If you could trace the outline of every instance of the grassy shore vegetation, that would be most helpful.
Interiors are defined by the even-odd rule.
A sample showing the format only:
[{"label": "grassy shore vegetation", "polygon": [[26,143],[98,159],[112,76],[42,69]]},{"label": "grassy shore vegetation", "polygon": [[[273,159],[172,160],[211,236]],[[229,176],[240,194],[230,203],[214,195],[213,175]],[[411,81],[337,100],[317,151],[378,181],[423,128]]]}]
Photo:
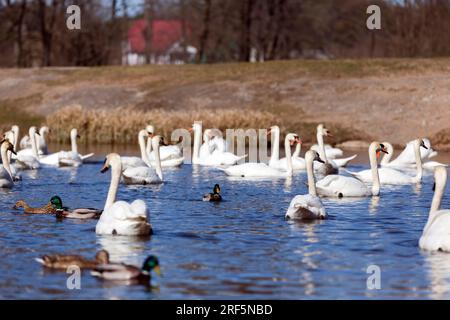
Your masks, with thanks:
[{"label": "grassy shore vegetation", "polygon": [[[169,138],[175,129],[184,128],[189,129],[194,121],[202,121],[204,128],[219,128],[225,135],[226,129],[263,129],[275,124],[279,125],[283,134],[290,132],[302,132],[301,137],[305,142],[314,142],[317,123],[302,123],[282,112],[277,114],[266,111],[253,110],[248,113],[239,109],[211,110],[205,109],[191,110],[184,112],[156,109],[148,111],[143,111],[132,108],[119,108],[111,110],[98,110],[86,109],[79,105],[65,107],[46,118],[46,124],[52,128],[52,141],[62,143],[68,141],[69,132],[72,127],[78,128],[81,135],[81,143],[119,144],[136,143],[138,130],[142,129],[149,124],[154,124],[157,133]],[[350,140],[368,138],[361,133],[341,127],[332,125],[331,129],[335,134],[335,143]]]}]

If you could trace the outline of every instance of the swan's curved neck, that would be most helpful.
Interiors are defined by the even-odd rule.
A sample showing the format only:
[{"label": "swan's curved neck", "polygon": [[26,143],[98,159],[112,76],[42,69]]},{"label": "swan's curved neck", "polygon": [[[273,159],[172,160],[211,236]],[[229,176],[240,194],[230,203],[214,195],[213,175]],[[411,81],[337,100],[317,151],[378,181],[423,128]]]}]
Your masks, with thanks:
[{"label": "swan's curved neck", "polygon": [[31,131],[29,133],[31,144],[33,154],[38,160],[39,158],[38,150],[37,146],[36,137],[36,133]]},{"label": "swan's curved neck", "polygon": [[14,136],[13,142],[14,148],[14,150],[17,152],[18,141],[19,137],[19,128],[18,126],[13,130]]},{"label": "swan's curved neck", "polygon": [[9,158],[7,152],[4,148],[1,148],[1,152],[0,150],[1,156],[1,161],[2,159],[3,166],[7,172],[9,176],[11,181],[13,181],[13,176],[10,165]]},{"label": "swan's curved neck", "polygon": [[323,138],[323,134],[322,133],[318,131],[317,134],[317,140],[319,147],[319,153],[322,160],[326,163],[328,163],[328,161],[325,150],[324,142]]},{"label": "swan's curved neck", "polygon": [[315,183],[315,179],[313,165],[313,161],[311,158],[307,158],[309,159],[306,159],[306,165],[308,184],[309,194],[312,195],[317,196],[317,192]]},{"label": "swan's curved neck", "polygon": [[381,165],[385,165],[389,163],[392,158],[394,153],[394,149],[392,145],[393,144],[391,144],[387,142],[383,142],[384,146],[385,145],[388,152],[388,154],[384,154],[382,159],[380,163]]},{"label": "swan's curved neck", "polygon": [[421,159],[420,147],[421,149],[420,143],[416,142],[415,145],[415,157],[416,163],[417,173],[414,179],[416,183],[420,183],[422,179],[423,175],[422,158]]},{"label": "swan's curved neck", "polygon": [[153,138],[149,137],[148,136],[146,143],[146,149],[147,155],[150,155],[152,151],[152,141],[151,139]]},{"label": "swan's curved neck", "polygon": [[292,162],[291,149],[290,142],[287,136],[285,139],[285,151],[287,163],[287,172],[288,176],[292,176],[293,172]]},{"label": "swan's curved neck", "polygon": [[76,135],[71,135],[71,146],[72,152],[78,153],[77,143],[77,139]]},{"label": "swan's curved neck", "polygon": [[138,137],[138,142],[140,149],[141,154],[141,158],[146,164],[150,166],[150,163],[147,152],[146,147],[145,137],[143,135],[139,134]]},{"label": "swan's curved neck", "polygon": [[155,170],[158,176],[161,180],[162,182],[163,178],[163,174],[161,165],[160,152],[160,146],[158,142],[156,142],[154,146],[153,144],[155,163]]},{"label": "swan's curved neck", "polygon": [[194,128],[194,144],[193,149],[194,147],[192,158],[192,163],[194,164],[198,164],[199,162],[199,158],[200,148],[202,136],[202,127],[199,125],[194,125],[193,130]]},{"label": "swan's curved neck", "polygon": [[369,149],[369,157],[372,176],[372,195],[377,197],[380,193],[380,182],[378,170],[378,166],[376,152],[377,144],[373,143],[372,143]]},{"label": "swan's curved neck", "polygon": [[295,150],[292,156],[293,157],[295,158],[298,157],[296,158],[300,157],[301,149],[301,143],[297,143],[296,146]]},{"label": "swan's curved neck", "polygon": [[271,133],[272,137],[271,146],[271,157],[269,163],[269,165],[279,160],[279,152],[280,136],[280,132],[279,127],[276,126],[272,128]]},{"label": "swan's curved neck", "polygon": [[39,138],[42,143],[42,144],[44,148],[47,147],[46,139],[45,134],[46,136],[46,131],[44,130],[40,130],[40,138]]},{"label": "swan's curved neck", "polygon": [[106,201],[104,208],[105,211],[115,202],[118,190],[120,179],[122,172],[122,167],[120,158],[115,158],[110,161],[111,172],[111,181]]},{"label": "swan's curved neck", "polygon": [[443,196],[444,192],[446,188],[447,180],[447,172],[446,168],[437,168],[435,174],[435,191],[430,209],[429,215],[426,226],[425,225],[424,231],[426,231],[429,225],[432,223],[440,209]]}]

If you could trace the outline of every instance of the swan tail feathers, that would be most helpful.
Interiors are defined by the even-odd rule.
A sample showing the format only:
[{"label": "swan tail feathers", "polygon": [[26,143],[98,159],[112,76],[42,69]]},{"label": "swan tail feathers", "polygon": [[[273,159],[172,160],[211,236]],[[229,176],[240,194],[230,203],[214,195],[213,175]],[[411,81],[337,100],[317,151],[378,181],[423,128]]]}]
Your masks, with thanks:
[{"label": "swan tail feathers", "polygon": [[86,155],[81,155],[81,159],[84,160],[85,160],[93,156],[94,154],[95,153],[91,153]]}]

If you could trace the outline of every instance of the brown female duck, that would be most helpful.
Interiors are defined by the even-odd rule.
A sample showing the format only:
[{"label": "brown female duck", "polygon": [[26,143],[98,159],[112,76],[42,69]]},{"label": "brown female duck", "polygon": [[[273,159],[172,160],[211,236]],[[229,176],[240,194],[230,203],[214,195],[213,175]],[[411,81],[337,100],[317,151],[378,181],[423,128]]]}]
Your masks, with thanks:
[{"label": "brown female duck", "polygon": [[93,269],[100,265],[107,264],[109,263],[109,253],[105,250],[101,250],[96,253],[95,260],[89,260],[81,256],[77,255],[61,255],[57,254],[53,255],[45,255],[40,258],[36,258],[35,260],[40,263],[44,266],[48,268],[59,269],[66,269],[70,266],[74,266],[75,265],[82,269]]}]

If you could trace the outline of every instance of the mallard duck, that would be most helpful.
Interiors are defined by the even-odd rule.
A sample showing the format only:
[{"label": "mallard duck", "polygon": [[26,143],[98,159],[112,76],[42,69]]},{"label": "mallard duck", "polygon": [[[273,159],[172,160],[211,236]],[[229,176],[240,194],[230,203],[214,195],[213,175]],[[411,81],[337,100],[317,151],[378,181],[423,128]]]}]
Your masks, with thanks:
[{"label": "mallard duck", "polygon": [[47,203],[45,206],[34,208],[29,206],[25,201],[21,199],[16,202],[13,208],[14,209],[18,209],[22,207],[24,208],[24,212],[26,213],[37,214],[52,214],[56,213],[56,211],[51,202]]},{"label": "mallard duck", "polygon": [[212,201],[217,202],[222,200],[220,193],[221,190],[219,184],[215,184],[214,188],[213,189],[213,193],[209,193],[204,195],[203,197],[203,201]]},{"label": "mallard duck", "polygon": [[62,199],[58,196],[53,196],[50,201],[58,218],[69,218],[82,219],[97,218],[101,215],[102,211],[98,209],[92,208],[79,208],[72,210],[67,207],[63,207]]},{"label": "mallard duck", "polygon": [[45,255],[40,258],[36,258],[35,260],[43,265],[48,268],[61,269],[66,269],[71,266],[75,265],[83,269],[95,269],[98,265],[109,264],[109,253],[105,250],[101,250],[96,253],[95,260],[89,260],[81,256],[77,255],[61,255],[57,254],[53,255]]},{"label": "mallard duck", "polygon": [[149,283],[151,279],[151,271],[154,270],[157,275],[160,276],[160,268],[158,259],[153,255],[149,255],[146,259],[143,264],[141,269],[135,266],[124,264],[105,264],[99,265],[90,272],[94,276],[108,280],[124,281],[131,280],[145,283]]}]

